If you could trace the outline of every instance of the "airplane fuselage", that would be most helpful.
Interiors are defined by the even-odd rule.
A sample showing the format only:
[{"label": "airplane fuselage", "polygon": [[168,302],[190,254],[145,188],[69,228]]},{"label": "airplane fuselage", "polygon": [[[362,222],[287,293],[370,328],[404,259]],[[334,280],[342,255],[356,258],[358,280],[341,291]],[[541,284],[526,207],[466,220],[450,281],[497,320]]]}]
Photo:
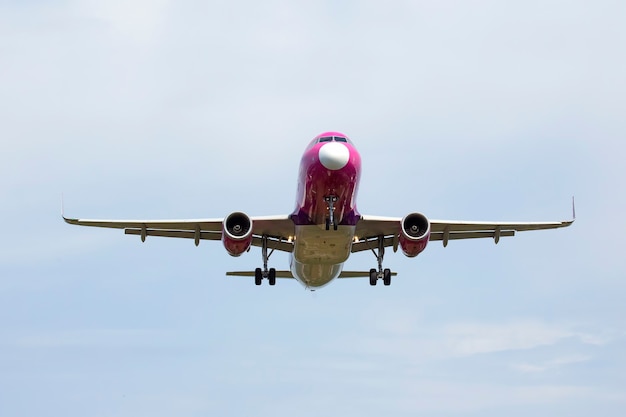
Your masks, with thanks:
[{"label": "airplane fuselage", "polygon": [[292,275],[307,287],[321,287],[339,276],[344,263],[349,257],[357,223],[360,217],[356,207],[356,198],[361,172],[361,158],[355,147],[343,134],[336,132],[326,132],[313,139],[304,152],[300,164],[296,202],[296,207],[292,215],[295,227],[294,249],[291,255],[290,266]]}]

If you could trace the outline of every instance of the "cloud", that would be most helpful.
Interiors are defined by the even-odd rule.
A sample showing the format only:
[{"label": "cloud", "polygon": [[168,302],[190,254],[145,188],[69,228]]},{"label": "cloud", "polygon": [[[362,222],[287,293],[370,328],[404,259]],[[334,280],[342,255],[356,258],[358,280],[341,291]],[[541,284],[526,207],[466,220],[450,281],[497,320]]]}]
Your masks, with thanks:
[{"label": "cloud", "polygon": [[160,330],[150,329],[106,329],[99,329],[62,330],[53,333],[44,331],[35,333],[15,335],[13,341],[9,341],[8,344],[19,348],[34,349],[44,349],[59,348],[63,349],[72,348],[82,348],[86,347],[95,348],[125,348],[137,346],[163,346],[171,343],[172,337],[166,332]]},{"label": "cloud", "polygon": [[80,15],[102,22],[110,26],[112,34],[121,37],[125,40],[138,44],[147,44],[156,42],[160,35],[159,31],[167,15],[169,0],[135,0],[131,2],[119,0],[113,0],[105,2],[94,0],[76,2],[70,6]]},{"label": "cloud", "polygon": [[588,355],[572,355],[559,357],[555,359],[535,364],[527,363],[516,363],[511,365],[512,369],[524,373],[538,373],[562,367],[568,365],[586,362],[592,359],[592,357]]},{"label": "cloud", "polygon": [[[478,355],[527,350],[554,345],[565,339],[572,338],[578,339],[582,344],[605,344],[610,340],[606,337],[577,331],[576,326],[569,324],[550,323],[535,319],[523,320],[515,320],[499,323],[464,322],[443,324],[435,326],[416,320],[393,320],[388,322],[378,319],[376,323],[378,330],[382,335],[378,337],[361,340],[358,346],[370,353],[382,354],[384,352],[414,363],[420,363],[425,361],[469,357]],[[567,363],[567,357],[560,362],[549,361],[548,365],[555,366]],[[530,369],[527,364],[521,364],[522,368]]]},{"label": "cloud", "polygon": [[477,354],[516,350],[530,349],[540,346],[553,344],[561,339],[572,336],[572,332],[562,326],[556,326],[536,321],[519,321],[503,324],[484,324],[468,323],[448,325],[444,330],[447,340],[449,351],[460,356],[468,356]]}]

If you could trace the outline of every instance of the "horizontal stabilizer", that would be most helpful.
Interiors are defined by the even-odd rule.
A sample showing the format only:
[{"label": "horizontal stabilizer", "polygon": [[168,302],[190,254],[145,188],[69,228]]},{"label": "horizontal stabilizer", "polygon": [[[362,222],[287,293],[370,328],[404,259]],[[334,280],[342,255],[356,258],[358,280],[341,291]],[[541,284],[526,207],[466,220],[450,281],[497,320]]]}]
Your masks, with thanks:
[{"label": "horizontal stabilizer", "polygon": [[[338,278],[369,278],[370,276],[369,271],[342,271]],[[226,273],[227,277],[228,276],[255,277],[255,271],[231,271]],[[294,278],[290,271],[282,271],[276,270],[276,278]],[[393,276],[397,276],[397,272],[392,272],[391,275]]]},{"label": "horizontal stabilizer", "polygon": [[[370,272],[368,271],[342,271],[339,276],[339,278],[369,278],[370,276]],[[397,272],[391,272],[391,276],[397,276]]]},{"label": "horizontal stabilizer", "polygon": [[[255,271],[231,271],[226,273],[227,276],[255,277]],[[291,272],[289,271],[281,271],[277,270],[276,273],[276,278],[288,278],[292,279],[294,278]]]}]

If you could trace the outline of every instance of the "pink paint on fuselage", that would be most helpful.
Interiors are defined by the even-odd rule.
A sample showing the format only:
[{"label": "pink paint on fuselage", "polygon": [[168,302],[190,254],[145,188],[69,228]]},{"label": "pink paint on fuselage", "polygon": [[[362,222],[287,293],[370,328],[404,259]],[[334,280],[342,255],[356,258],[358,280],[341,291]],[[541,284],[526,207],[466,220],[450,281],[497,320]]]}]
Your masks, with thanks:
[{"label": "pink paint on fuselage", "polygon": [[[295,210],[292,217],[296,225],[324,225],[328,214],[328,206],[324,198],[330,196],[335,196],[339,199],[335,204],[335,218],[338,225],[355,225],[360,217],[356,208],[356,198],[361,170],[361,159],[357,150],[345,135],[337,132],[326,132],[313,139],[306,149],[302,157],[300,166]],[[349,153],[348,161],[342,168],[335,170],[326,168],[319,159],[320,148],[331,142],[317,142],[322,137],[335,137],[346,138],[347,142],[332,142],[345,146]]]},{"label": "pink paint on fuselage", "polygon": [[[294,222],[296,234],[293,251],[291,255],[291,273],[306,287],[321,287],[338,277],[350,253],[356,225],[360,218],[356,205],[356,198],[361,172],[361,159],[357,150],[345,135],[337,132],[326,132],[313,139],[306,149],[302,157],[300,166],[295,210],[291,217]],[[329,218],[329,206],[325,198],[332,196],[336,197],[334,215],[337,231],[332,225],[326,231],[326,223]],[[330,138],[334,140],[320,142],[320,138]]]}]

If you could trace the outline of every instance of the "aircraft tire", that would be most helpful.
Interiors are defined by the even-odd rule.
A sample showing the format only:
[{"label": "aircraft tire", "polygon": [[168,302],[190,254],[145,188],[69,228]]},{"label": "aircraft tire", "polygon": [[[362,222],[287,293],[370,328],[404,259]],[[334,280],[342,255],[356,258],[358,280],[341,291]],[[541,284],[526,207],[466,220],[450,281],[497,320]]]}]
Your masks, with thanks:
[{"label": "aircraft tire", "polygon": [[374,269],[370,269],[370,285],[372,286],[376,286],[378,277],[377,275],[377,271]]},{"label": "aircraft tire", "polygon": [[255,271],[255,285],[261,285],[262,281],[262,275],[261,268],[256,268]]},{"label": "aircraft tire", "polygon": [[275,268],[270,268],[269,271],[269,277],[268,275],[269,284],[270,286],[274,286],[276,283],[276,272]]},{"label": "aircraft tire", "polygon": [[391,283],[391,273],[390,269],[385,269],[384,271],[383,278],[383,282],[385,286],[389,286]]}]

